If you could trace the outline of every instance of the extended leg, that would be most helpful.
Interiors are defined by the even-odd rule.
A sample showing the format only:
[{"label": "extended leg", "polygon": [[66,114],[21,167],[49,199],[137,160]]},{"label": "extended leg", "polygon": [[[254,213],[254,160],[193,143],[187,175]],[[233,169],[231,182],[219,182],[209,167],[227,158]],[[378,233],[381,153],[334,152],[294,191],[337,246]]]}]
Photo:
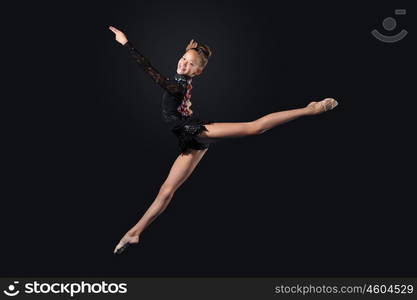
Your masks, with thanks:
[{"label": "extended leg", "polygon": [[334,108],[338,103],[332,98],[326,98],[325,100],[318,102],[312,102],[307,106],[303,108],[270,113],[256,120],[249,122],[214,123],[205,125],[208,131],[204,131],[198,136],[202,141],[207,138],[208,139],[236,137],[242,137],[244,136],[260,134],[274,127],[303,116],[318,114]]},{"label": "extended leg", "polygon": [[170,202],[175,192],[187,178],[188,178],[208,149],[200,150],[196,150],[190,149],[190,152],[186,154],[180,154],[175,161],[172,166],[168,176],[164,183],[162,185],[157,196],[151,205],[142,217],[124,236],[114,250],[115,253],[126,244],[131,243],[138,243],[140,235],[148,225],[150,225],[166,208]]}]

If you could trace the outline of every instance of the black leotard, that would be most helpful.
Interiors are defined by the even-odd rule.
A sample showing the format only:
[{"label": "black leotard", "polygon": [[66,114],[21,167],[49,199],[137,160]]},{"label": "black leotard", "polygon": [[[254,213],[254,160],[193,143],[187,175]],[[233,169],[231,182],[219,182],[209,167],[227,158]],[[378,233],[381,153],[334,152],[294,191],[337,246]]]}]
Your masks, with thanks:
[{"label": "black leotard", "polygon": [[162,104],[162,116],[172,132],[177,136],[179,142],[180,152],[186,153],[188,148],[197,149],[205,149],[209,147],[209,144],[199,142],[194,138],[204,130],[207,130],[204,125],[212,122],[205,120],[200,120],[192,114],[190,115],[181,114],[178,109],[184,98],[187,90],[187,86],[191,78],[185,75],[175,73],[172,79],[161,75],[139,51],[133,46],[131,42],[127,42],[125,45],[133,58],[142,66],[144,70],[158,85],[164,89]]}]

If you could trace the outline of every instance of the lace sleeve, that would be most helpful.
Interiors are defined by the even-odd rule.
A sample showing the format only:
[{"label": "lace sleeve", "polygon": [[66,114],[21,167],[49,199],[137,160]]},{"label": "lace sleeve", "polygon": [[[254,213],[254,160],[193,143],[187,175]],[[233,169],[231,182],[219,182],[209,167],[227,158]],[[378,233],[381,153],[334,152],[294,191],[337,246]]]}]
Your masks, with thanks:
[{"label": "lace sleeve", "polygon": [[179,93],[180,89],[177,83],[171,81],[166,77],[161,74],[150,64],[149,60],[145,57],[129,42],[128,42],[123,46],[127,47],[130,54],[135,60],[138,63],[142,66],[144,70],[157,84],[170,93],[173,94]]}]

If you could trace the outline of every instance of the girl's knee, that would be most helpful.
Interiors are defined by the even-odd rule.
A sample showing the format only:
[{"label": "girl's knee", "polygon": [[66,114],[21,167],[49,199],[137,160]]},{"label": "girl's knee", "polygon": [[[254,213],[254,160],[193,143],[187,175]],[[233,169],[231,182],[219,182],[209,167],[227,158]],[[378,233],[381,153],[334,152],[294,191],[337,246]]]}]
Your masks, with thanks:
[{"label": "girl's knee", "polygon": [[247,134],[250,135],[257,135],[261,134],[265,131],[266,131],[262,126],[261,122],[258,120],[256,120],[248,123]]},{"label": "girl's knee", "polygon": [[169,184],[163,184],[160,189],[159,191],[159,195],[165,199],[173,198],[172,197],[175,191],[175,187]]}]

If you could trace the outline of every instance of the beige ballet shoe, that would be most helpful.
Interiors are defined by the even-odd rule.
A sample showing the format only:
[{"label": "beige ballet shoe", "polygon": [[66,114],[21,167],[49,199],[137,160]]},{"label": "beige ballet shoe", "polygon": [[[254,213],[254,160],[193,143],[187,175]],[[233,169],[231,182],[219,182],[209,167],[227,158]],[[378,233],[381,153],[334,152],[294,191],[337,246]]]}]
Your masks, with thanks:
[{"label": "beige ballet shoe", "polygon": [[137,244],[139,241],[139,237],[137,236],[124,236],[115,248],[113,253],[116,254],[121,254],[126,248],[132,244]]},{"label": "beige ballet shoe", "polygon": [[320,103],[323,105],[323,112],[325,112],[334,109],[338,104],[338,103],[335,99],[331,98],[327,98],[319,102]]},{"label": "beige ballet shoe", "polygon": [[318,102],[314,101],[309,103],[306,108],[308,109],[308,114],[311,115],[315,115],[320,114],[327,111],[334,109],[338,104],[338,103],[335,99],[331,98],[326,98],[323,100]]}]

